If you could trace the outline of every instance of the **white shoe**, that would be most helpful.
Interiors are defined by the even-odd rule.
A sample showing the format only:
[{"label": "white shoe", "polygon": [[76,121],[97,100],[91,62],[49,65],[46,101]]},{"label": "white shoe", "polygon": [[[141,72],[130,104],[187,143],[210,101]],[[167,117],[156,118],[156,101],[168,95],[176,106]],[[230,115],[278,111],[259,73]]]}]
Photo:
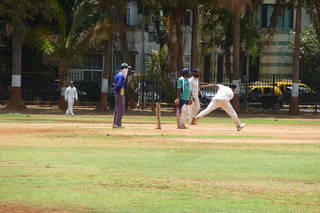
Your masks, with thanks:
[{"label": "white shoe", "polygon": [[237,126],[237,131],[241,131],[245,126],[246,124],[245,123],[241,123],[241,124]]},{"label": "white shoe", "polygon": [[178,129],[187,129],[187,127],[183,124],[181,125],[180,126]]},{"label": "white shoe", "polygon": [[126,128],[123,126],[119,126],[115,124],[113,124],[112,128]]}]

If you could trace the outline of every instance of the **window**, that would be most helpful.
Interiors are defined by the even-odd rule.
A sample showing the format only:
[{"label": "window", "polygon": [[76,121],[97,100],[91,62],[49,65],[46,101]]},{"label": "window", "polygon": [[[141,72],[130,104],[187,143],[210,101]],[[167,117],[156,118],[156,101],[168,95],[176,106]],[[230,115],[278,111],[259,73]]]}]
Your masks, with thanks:
[{"label": "window", "polygon": [[148,42],[157,42],[157,33],[155,32],[149,32],[148,35]]},{"label": "window", "polygon": [[186,13],[185,17],[184,15],[183,25],[190,26],[191,26],[192,18],[192,11],[191,10],[187,10]]},{"label": "window", "polygon": [[303,86],[299,86],[299,93],[308,93],[309,91],[309,89],[307,87]]},{"label": "window", "polygon": [[119,51],[114,51],[113,58],[113,71],[120,70],[121,62],[122,64],[123,58],[122,53]]},{"label": "window", "polygon": [[100,83],[101,82],[101,78],[102,74],[101,72],[92,72],[92,80],[93,82]]},{"label": "window", "polygon": [[68,81],[69,79],[69,81],[71,80],[77,82],[79,82],[84,80],[83,71],[76,70],[72,70],[69,74],[68,78],[69,77]]},{"label": "window", "polygon": [[125,24],[130,25],[130,8],[127,8],[126,16],[124,16],[125,20],[124,24],[125,23],[127,23]]},{"label": "window", "polygon": [[132,68],[132,70],[136,71],[136,58],[137,52],[130,52],[130,64],[129,64]]},{"label": "window", "polygon": [[[278,18],[276,25],[277,28],[293,28],[293,9],[291,8],[283,8],[281,13],[283,14]],[[269,27],[271,24],[271,19],[274,8],[274,5],[268,4],[263,4],[261,10],[261,27],[264,28]]]},{"label": "window", "polygon": [[152,60],[151,59],[151,54],[146,54],[145,53],[144,58],[145,71],[150,71],[151,67]]},{"label": "window", "polygon": [[[130,8],[127,8],[126,13],[127,14],[120,14],[119,10],[115,7],[112,7],[111,12],[111,19],[113,23],[117,23],[119,17],[122,18],[125,24],[130,25]],[[124,15],[122,17],[118,16],[120,15]]]},{"label": "window", "polygon": [[84,61],[84,68],[87,69],[99,69],[99,70],[103,69],[103,55],[101,54],[93,54],[85,56]]},{"label": "window", "polygon": [[115,22],[113,23],[117,22],[118,12],[116,8],[117,7],[112,7],[111,14],[111,18],[112,22]]}]

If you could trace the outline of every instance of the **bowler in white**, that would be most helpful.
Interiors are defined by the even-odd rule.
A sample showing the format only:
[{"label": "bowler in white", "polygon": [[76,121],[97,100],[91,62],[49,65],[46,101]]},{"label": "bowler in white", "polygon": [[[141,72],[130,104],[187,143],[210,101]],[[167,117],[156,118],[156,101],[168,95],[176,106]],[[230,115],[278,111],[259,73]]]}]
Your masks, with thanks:
[{"label": "bowler in white", "polygon": [[74,87],[73,82],[74,81],[70,81],[69,85],[65,91],[65,99],[68,103],[68,107],[66,112],[66,116],[70,115],[73,116],[74,116],[73,107],[75,99],[77,102],[78,98],[78,95],[76,87]]},{"label": "bowler in white", "polygon": [[232,84],[228,86],[226,86],[219,84],[211,84],[207,85],[201,86],[201,88],[207,88],[209,87],[218,88],[218,90],[216,94],[212,99],[212,100],[205,110],[201,111],[196,117],[196,119],[198,119],[208,114],[216,109],[220,107],[221,108],[232,118],[234,123],[235,123],[237,130],[239,131],[243,128],[244,128],[245,124],[240,122],[240,121],[237,114],[233,108],[230,102],[234,95],[234,90],[236,89],[236,85]]}]

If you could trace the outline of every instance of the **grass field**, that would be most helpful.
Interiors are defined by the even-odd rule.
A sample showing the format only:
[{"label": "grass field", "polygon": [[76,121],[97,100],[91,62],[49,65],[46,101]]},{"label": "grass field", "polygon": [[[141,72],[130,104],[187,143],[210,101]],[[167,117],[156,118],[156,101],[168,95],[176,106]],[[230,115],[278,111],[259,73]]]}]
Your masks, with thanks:
[{"label": "grass field", "polygon": [[247,125],[243,131],[237,132],[229,118],[205,118],[197,125],[185,130],[176,130],[174,117],[163,117],[162,130],[155,130],[155,116],[125,116],[124,121],[126,129],[111,129],[112,115],[83,115],[71,117],[55,115],[0,114],[0,212],[15,210],[22,212],[176,212],[320,212],[320,119],[299,119],[249,118],[243,120]]}]

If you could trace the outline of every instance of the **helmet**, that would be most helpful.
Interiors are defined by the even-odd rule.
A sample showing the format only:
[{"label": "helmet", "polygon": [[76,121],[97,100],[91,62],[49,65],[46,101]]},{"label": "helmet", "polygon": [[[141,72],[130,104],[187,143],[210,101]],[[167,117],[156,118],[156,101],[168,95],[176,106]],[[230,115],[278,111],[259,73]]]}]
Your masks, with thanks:
[{"label": "helmet", "polygon": [[187,68],[185,68],[181,70],[180,74],[183,75],[185,74],[189,74],[189,69]]},{"label": "helmet", "polygon": [[193,70],[192,68],[192,73],[200,72],[198,68],[194,68]]}]

